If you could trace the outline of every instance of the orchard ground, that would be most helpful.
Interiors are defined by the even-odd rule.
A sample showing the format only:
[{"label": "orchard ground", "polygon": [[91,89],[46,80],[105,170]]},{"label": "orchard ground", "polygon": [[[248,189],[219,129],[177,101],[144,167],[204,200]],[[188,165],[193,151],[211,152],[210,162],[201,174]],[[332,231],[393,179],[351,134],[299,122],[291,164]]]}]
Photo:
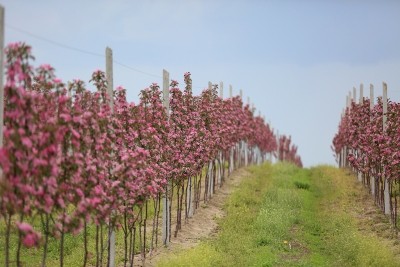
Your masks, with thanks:
[{"label": "orchard ground", "polygon": [[[392,228],[388,218],[375,207],[373,200],[367,191],[357,179],[344,170],[329,166],[320,166],[307,169],[302,169],[286,163],[279,163],[274,165],[266,164],[237,170],[228,178],[222,188],[218,189],[211,200],[197,209],[193,218],[183,226],[177,237],[172,239],[169,247],[159,247],[146,257],[145,266],[370,266],[398,266],[400,261],[400,239]],[[65,243],[66,249],[65,266],[82,266],[82,234],[75,237],[68,236]],[[39,266],[41,254],[39,250],[31,249],[23,253],[23,261],[29,266]],[[48,266],[58,266],[58,241],[52,240],[49,245]],[[123,251],[117,250],[117,266],[123,266]],[[139,254],[134,266],[144,265]],[[88,227],[89,235],[94,236],[94,227]],[[117,236],[117,243],[122,244],[122,236]],[[0,262],[5,261],[0,253]],[[12,254],[16,253],[13,246]],[[91,249],[94,244],[90,243]]]},{"label": "orchard ground", "polygon": [[[236,175],[233,184],[226,186],[234,189],[221,208],[224,197],[217,195],[215,203],[209,203],[207,209],[213,210],[215,217],[211,219],[200,214],[193,220],[201,231],[196,231],[189,223],[186,227],[191,230],[180,232],[179,242],[173,242],[169,248],[162,248],[146,262],[146,266],[398,266],[400,261],[400,239],[392,228],[388,219],[375,206],[371,197],[365,188],[351,175],[344,170],[329,166],[320,166],[307,169],[301,169],[288,164],[265,165],[247,168]],[[226,189],[220,193],[225,196],[232,189]],[[240,186],[236,186],[241,179]]]}]

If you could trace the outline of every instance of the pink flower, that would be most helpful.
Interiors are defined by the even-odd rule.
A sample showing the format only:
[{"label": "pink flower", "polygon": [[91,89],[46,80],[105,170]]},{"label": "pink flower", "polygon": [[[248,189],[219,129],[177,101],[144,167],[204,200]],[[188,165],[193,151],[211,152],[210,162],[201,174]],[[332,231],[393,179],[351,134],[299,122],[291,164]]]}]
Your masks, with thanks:
[{"label": "pink flower", "polygon": [[22,140],[22,144],[24,144],[27,148],[31,148],[32,147],[32,143],[30,139],[27,137],[23,137]]},{"label": "pink flower", "polygon": [[25,222],[17,222],[17,226],[20,231],[24,233],[34,232],[33,231],[33,229],[31,225]]},{"label": "pink flower", "polygon": [[28,234],[24,237],[22,242],[25,247],[29,248],[35,246],[39,245],[38,244],[38,240],[36,236],[34,235],[36,234],[31,233],[29,234]]}]

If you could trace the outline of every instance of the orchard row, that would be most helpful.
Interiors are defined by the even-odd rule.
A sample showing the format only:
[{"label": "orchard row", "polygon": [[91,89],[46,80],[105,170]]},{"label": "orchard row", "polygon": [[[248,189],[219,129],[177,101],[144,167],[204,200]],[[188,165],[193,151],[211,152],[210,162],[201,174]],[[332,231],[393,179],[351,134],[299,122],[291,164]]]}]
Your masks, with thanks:
[{"label": "orchard row", "polygon": [[[363,99],[358,102],[352,101],[345,111],[341,119],[338,131],[333,140],[333,148],[341,167],[350,167],[358,175],[358,179],[364,183],[374,197],[376,203],[386,214],[390,214],[392,223],[397,227],[398,214],[398,206],[400,187],[400,151],[399,147],[400,141],[400,103],[388,101],[386,97],[387,93],[387,88],[384,82],[384,89],[383,98],[378,98],[378,103],[374,105],[374,99]],[[373,88],[371,85],[371,96],[373,93]]]},{"label": "orchard row", "polygon": [[[193,200],[196,208],[200,199],[201,177],[205,168],[216,170],[218,164],[219,180],[214,183],[223,183],[225,166],[231,171],[243,161],[242,147],[246,148],[246,162],[260,162],[265,159],[267,154],[274,154],[279,150],[276,136],[263,118],[255,116],[248,105],[244,106],[239,96],[223,100],[218,96],[216,86],[206,89],[198,96],[193,95],[190,73],[185,73],[183,91],[175,80],[170,83],[169,98],[165,98],[157,83],[141,91],[139,104],[126,101],[126,89],[118,87],[110,96],[107,91],[107,80],[103,71],[94,71],[90,82],[97,88],[95,92],[88,90],[84,81],[74,80],[66,85],[57,79],[51,66],[43,65],[35,69],[31,65],[32,58],[30,46],[20,43],[8,45],[6,52],[6,72],[4,122],[4,144],[0,151],[0,165],[2,169],[0,184],[0,216],[5,222],[5,253],[6,267],[10,262],[10,236],[16,224],[18,235],[16,262],[20,265],[21,247],[43,246],[43,267],[46,263],[49,238],[60,238],[60,262],[62,267],[65,235],[85,232],[84,262],[86,266],[88,253],[86,233],[88,224],[96,224],[96,266],[103,266],[103,226],[109,230],[122,229],[125,237],[125,265],[133,263],[135,230],[139,219],[143,219],[143,209],[150,199],[156,204],[152,234],[157,232],[161,195],[172,198],[172,193],[164,190],[178,188],[178,214],[183,210],[183,198],[186,184],[185,203],[187,209],[188,178],[199,177],[193,184]],[[301,166],[301,161],[289,138],[280,137],[280,160],[289,160]],[[203,188],[205,201],[213,189]],[[169,108],[164,104],[169,100]],[[178,215],[177,223],[181,223]]]}]

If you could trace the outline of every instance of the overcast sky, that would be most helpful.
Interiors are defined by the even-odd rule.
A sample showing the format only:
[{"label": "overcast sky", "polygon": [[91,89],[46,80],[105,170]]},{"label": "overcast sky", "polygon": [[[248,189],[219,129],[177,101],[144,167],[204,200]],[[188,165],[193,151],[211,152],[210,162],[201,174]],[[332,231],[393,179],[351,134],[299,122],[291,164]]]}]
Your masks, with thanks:
[{"label": "overcast sky", "polygon": [[[0,0],[6,11],[6,42],[24,41],[33,46],[33,52],[36,58],[35,65],[49,63],[56,68],[58,76],[64,81],[76,78],[88,81],[93,70],[104,69],[105,61],[103,56],[106,46],[113,48],[114,60],[131,68],[114,64],[114,85],[127,87],[129,100],[137,102],[139,91],[154,82],[161,84],[162,69],[167,69],[171,74],[171,78],[183,82],[183,73],[191,71],[196,95],[207,86],[208,81],[215,83],[224,82],[225,96],[228,95],[228,85],[232,84],[235,95],[243,89],[245,102],[249,99],[279,133],[291,135],[294,143],[298,145],[305,167],[322,163],[335,164],[331,149],[331,141],[336,131],[348,91],[362,83],[368,92],[370,82],[376,86],[376,96],[381,93],[383,80],[388,83],[389,97],[397,101],[400,96],[400,1],[263,1],[259,0],[227,1],[166,1],[120,1],[88,0],[84,1],[30,0]],[[83,50],[78,51],[54,44],[48,41]],[[96,55],[82,52],[89,51]]]}]

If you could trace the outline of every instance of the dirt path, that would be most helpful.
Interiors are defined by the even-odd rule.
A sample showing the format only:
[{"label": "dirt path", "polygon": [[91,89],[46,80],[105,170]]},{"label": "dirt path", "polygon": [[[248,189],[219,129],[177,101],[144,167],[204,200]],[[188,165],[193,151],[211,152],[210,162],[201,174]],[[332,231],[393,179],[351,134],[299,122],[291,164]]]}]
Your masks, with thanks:
[{"label": "dirt path", "polygon": [[[223,206],[226,199],[231,193],[240,183],[244,178],[248,177],[249,172],[243,168],[232,173],[232,175],[228,178],[223,186],[217,190],[210,201],[206,204],[202,203],[188,223],[184,223],[181,230],[176,238],[172,237],[169,247],[160,247],[155,251],[151,255],[147,256],[145,266],[148,267],[156,266],[157,261],[162,257],[165,257],[183,249],[187,249],[198,245],[202,239],[214,236],[218,231],[218,227],[216,219],[224,216]],[[140,261],[136,261],[138,266],[142,266]]]}]

